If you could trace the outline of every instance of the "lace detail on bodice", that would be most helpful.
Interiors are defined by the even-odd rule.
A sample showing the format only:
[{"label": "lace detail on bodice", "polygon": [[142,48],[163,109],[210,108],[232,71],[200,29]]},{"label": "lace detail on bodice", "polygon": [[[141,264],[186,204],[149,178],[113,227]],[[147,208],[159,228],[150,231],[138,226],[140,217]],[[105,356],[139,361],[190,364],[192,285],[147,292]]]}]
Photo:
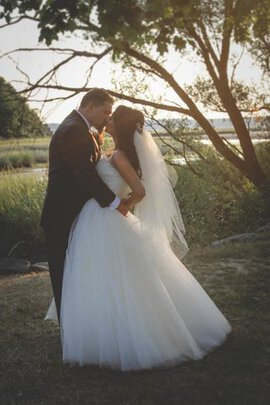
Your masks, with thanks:
[{"label": "lace detail on bodice", "polygon": [[130,191],[130,189],[126,182],[124,180],[119,173],[110,162],[110,157],[103,155],[96,165],[96,169],[99,175],[102,179],[107,185],[119,198],[123,198],[127,196],[127,195]]}]

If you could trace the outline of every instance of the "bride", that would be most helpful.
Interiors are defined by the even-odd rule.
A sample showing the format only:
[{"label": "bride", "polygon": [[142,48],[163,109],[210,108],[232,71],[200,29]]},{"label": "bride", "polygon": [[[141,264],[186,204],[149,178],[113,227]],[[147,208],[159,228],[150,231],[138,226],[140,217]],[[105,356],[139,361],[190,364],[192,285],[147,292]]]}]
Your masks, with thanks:
[{"label": "bride", "polygon": [[[161,153],[150,133],[144,129],[144,116],[140,111],[120,105],[114,112],[106,130],[112,135],[116,147],[110,156],[103,155],[95,168],[103,180],[133,211],[124,216],[116,210],[101,208],[95,199],[88,200],[74,222],[70,233],[65,262],[61,306],[61,320],[60,327],[63,362],[82,366],[87,364],[119,369],[124,371],[176,365],[190,359],[200,359],[208,352],[223,342],[231,329],[230,324],[194,277],[179,260],[187,253],[188,247],[183,235],[185,230],[178,205],[170,183],[166,166]],[[57,320],[55,306],[52,300],[45,319]]]}]

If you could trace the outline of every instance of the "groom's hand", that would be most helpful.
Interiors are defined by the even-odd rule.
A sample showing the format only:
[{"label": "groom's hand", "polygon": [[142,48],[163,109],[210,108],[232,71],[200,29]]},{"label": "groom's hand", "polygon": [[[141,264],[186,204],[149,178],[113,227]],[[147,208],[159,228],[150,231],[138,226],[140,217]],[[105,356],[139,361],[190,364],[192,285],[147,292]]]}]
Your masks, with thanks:
[{"label": "groom's hand", "polygon": [[128,206],[127,206],[122,200],[116,209],[122,214],[122,215],[127,216],[127,214],[129,210]]}]

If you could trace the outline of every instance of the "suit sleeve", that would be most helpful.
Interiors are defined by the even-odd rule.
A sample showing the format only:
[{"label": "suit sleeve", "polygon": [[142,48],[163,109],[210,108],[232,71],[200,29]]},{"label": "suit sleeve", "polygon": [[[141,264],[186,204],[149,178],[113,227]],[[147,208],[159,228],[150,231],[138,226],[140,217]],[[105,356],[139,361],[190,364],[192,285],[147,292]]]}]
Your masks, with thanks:
[{"label": "suit sleeve", "polygon": [[96,171],[95,166],[90,159],[90,151],[89,142],[86,136],[76,126],[67,128],[59,139],[59,146],[61,155],[65,166],[69,174],[76,182],[88,198],[95,198],[101,207],[107,207],[114,200],[115,195],[102,180]]}]

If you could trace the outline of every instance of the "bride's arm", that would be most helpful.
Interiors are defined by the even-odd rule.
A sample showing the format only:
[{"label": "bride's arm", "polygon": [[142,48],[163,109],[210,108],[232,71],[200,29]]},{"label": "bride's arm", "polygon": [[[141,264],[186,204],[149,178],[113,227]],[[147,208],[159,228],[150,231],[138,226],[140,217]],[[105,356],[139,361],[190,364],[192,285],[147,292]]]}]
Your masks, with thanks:
[{"label": "bride's arm", "polygon": [[129,207],[133,206],[144,198],[145,194],[145,189],[138,175],[129,161],[124,152],[118,150],[113,153],[111,160],[112,163],[119,173],[129,186],[131,190],[131,195],[127,199],[123,200]]}]

